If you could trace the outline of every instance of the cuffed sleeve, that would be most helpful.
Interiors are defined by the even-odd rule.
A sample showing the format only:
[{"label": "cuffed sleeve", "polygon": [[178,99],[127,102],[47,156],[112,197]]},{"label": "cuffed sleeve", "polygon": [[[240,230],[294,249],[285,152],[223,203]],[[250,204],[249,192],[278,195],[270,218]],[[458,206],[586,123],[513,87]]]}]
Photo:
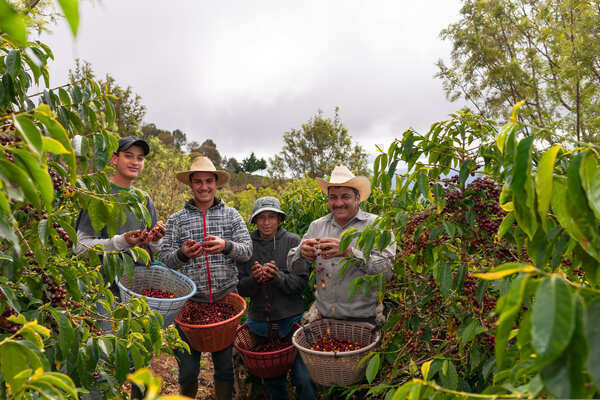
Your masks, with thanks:
[{"label": "cuffed sleeve", "polygon": [[238,271],[238,291],[241,296],[250,297],[254,297],[259,293],[260,289],[260,284],[256,281],[251,273],[250,267],[252,262],[248,261],[247,262],[237,263]]},{"label": "cuffed sleeve", "polygon": [[102,239],[92,236],[81,231],[77,231],[77,247],[73,248],[74,253],[78,255],[85,252],[89,249],[99,244],[103,245],[105,251],[120,251],[124,250],[129,247],[130,247],[125,238],[124,234],[116,235],[109,239]]},{"label": "cuffed sleeve", "polygon": [[158,259],[170,268],[179,268],[186,264],[189,260],[184,260],[179,257],[178,254],[181,248],[181,245],[178,240],[179,236],[179,228],[174,217],[170,217],[167,221],[165,234],[161,240],[161,245],[158,254]]},{"label": "cuffed sleeve", "polygon": [[226,255],[230,257],[237,262],[243,262],[249,260],[252,255],[252,242],[247,228],[240,214],[235,210],[231,208],[232,234],[232,238],[229,242],[231,245],[231,249]]}]

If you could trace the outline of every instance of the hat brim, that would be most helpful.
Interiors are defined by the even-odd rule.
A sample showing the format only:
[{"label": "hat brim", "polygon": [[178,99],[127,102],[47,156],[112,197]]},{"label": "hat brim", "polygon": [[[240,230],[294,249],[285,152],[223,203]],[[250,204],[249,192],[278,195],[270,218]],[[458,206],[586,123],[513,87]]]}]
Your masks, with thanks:
[{"label": "hat brim", "polygon": [[367,200],[370,195],[371,191],[371,184],[370,179],[364,176],[357,176],[347,181],[340,183],[331,183],[317,177],[316,180],[323,193],[328,194],[328,187],[347,187],[356,189],[359,193],[360,199],[361,202]]},{"label": "hat brim", "polygon": [[136,146],[141,147],[144,153],[144,156],[147,156],[149,154],[150,150],[149,144],[144,140],[143,139],[139,139],[122,147],[117,149],[117,152],[123,151],[127,150],[133,146]]},{"label": "hat brim", "polygon": [[272,207],[265,207],[257,210],[257,211],[253,213],[249,219],[249,223],[252,224],[254,223],[254,218],[264,211],[271,211],[275,212],[280,215],[281,215],[282,219],[282,221],[286,219],[286,214],[282,211],[279,209]]},{"label": "hat brim", "polygon": [[207,171],[192,170],[176,173],[176,179],[180,182],[189,185],[191,184],[190,179],[190,175],[196,172],[203,172],[215,174],[217,177],[217,186],[221,187],[227,184],[230,179],[230,175],[225,171],[218,170],[214,171]]}]

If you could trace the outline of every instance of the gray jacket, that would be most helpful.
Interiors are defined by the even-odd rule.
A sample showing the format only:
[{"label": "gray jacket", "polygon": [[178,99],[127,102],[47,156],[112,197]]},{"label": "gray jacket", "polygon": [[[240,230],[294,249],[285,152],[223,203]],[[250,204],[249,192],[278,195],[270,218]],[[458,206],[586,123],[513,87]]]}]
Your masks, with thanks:
[{"label": "gray jacket", "polygon": [[[289,250],[299,244],[300,240],[299,236],[289,232],[280,227],[272,240],[263,240],[257,230],[251,233],[253,245],[253,254],[250,260],[246,262],[238,263],[239,279],[238,290],[240,295],[250,297],[249,317],[258,321],[275,321],[299,314],[304,311],[304,300],[301,293],[307,288],[308,276],[308,268],[302,268],[301,272],[297,274],[291,272],[287,266],[287,255]],[[273,260],[279,270],[277,274],[272,280],[265,284],[258,283],[253,277],[250,269],[256,259],[262,265]]]},{"label": "gray jacket", "polygon": [[[186,203],[183,209],[173,214],[167,221],[166,232],[157,258],[171,268],[177,268],[196,283],[197,287],[195,299],[202,302],[209,302],[209,284],[212,291],[214,301],[219,300],[236,288],[238,282],[236,261],[245,261],[250,258],[252,250],[252,243],[246,226],[240,214],[234,209],[225,205],[222,200],[215,198],[214,205],[204,212],[196,207],[192,199]],[[197,258],[187,259],[180,250],[184,242],[190,238],[198,242],[204,242],[205,235],[213,235],[226,240],[226,247],[223,253],[208,255],[208,264],[204,254]]]},{"label": "gray jacket", "polygon": [[[315,262],[316,282],[315,305],[323,317],[339,319],[362,318],[370,318],[376,315],[377,298],[376,291],[372,290],[365,295],[361,290],[357,291],[352,299],[348,300],[349,287],[354,278],[367,274],[371,275],[383,272],[387,280],[391,278],[391,263],[395,255],[396,247],[393,238],[391,244],[382,251],[374,248],[370,256],[369,263],[366,263],[363,252],[355,247],[356,241],[352,242],[352,256],[362,262],[349,267],[340,280],[339,275],[342,258],[333,258],[328,260],[318,257]],[[332,214],[327,215],[312,222],[303,238],[340,238],[343,231],[351,227],[361,231],[367,226],[373,223],[378,216],[359,210],[353,219],[344,228],[336,222]],[[290,250],[288,257],[288,264],[292,270],[297,272],[305,269],[306,261],[300,254],[300,245]]]}]

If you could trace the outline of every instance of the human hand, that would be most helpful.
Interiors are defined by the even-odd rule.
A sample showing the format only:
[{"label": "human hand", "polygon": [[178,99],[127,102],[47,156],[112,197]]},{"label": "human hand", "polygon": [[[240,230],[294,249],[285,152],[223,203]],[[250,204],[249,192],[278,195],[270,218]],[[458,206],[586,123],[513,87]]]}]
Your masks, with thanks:
[{"label": "human hand", "polygon": [[278,269],[274,261],[272,260],[268,262],[263,266],[263,282],[265,283],[271,280],[277,275]]},{"label": "human hand", "polygon": [[339,246],[340,240],[336,238],[321,238],[319,245],[320,251],[320,255],[325,259],[329,259],[337,257],[343,257],[347,256],[351,253],[352,249],[349,245],[344,252],[340,252]]},{"label": "human hand", "polygon": [[185,256],[190,259],[196,258],[203,254],[204,248],[203,244],[200,242],[196,242],[191,239],[187,239],[184,243],[181,248],[182,251]]},{"label": "human hand", "polygon": [[204,249],[207,254],[216,254],[220,253],[224,250],[226,245],[225,240],[213,235],[206,235],[204,243]]},{"label": "human hand", "polygon": [[148,243],[148,232],[142,229],[143,230],[135,230],[129,231],[123,234],[125,239],[130,246],[138,246],[143,245]]},{"label": "human hand", "polygon": [[300,248],[301,256],[311,261],[315,261],[317,256],[317,247],[319,242],[319,238],[313,238],[309,239],[306,239],[302,241]]},{"label": "human hand", "polygon": [[166,227],[163,221],[158,221],[153,228],[149,231],[150,241],[156,241],[160,239],[165,235],[166,231]]},{"label": "human hand", "polygon": [[259,283],[263,283],[263,266],[256,261],[255,261],[253,265],[251,267],[251,271],[252,275],[257,282]]}]

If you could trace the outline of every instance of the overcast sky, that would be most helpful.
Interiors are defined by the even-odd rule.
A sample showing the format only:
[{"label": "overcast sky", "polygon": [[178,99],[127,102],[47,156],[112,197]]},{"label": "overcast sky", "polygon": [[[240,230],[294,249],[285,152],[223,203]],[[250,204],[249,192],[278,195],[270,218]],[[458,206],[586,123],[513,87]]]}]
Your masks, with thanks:
[{"label": "overcast sky", "polygon": [[436,71],[435,63],[439,58],[448,59],[451,44],[439,39],[439,31],[458,19],[459,0],[412,1],[291,1],[103,0],[97,4],[82,3],[80,31],[74,40],[64,21],[52,29],[53,33],[42,38],[54,51],[56,60],[51,66],[52,86],[64,83],[69,69],[78,57],[91,62],[98,77],[110,72],[122,86],[132,86],[147,107],[145,122],[152,122],[162,129],[180,129],[187,134],[188,141],[213,139],[222,155],[242,159],[254,151],[259,157],[269,157],[281,150],[283,133],[307,121],[321,108],[328,117],[339,105],[341,118],[352,137],[370,153],[375,155],[375,144],[387,146],[407,128],[412,127],[424,132],[434,121],[445,119],[461,105],[445,100],[441,81],[433,77]]}]

